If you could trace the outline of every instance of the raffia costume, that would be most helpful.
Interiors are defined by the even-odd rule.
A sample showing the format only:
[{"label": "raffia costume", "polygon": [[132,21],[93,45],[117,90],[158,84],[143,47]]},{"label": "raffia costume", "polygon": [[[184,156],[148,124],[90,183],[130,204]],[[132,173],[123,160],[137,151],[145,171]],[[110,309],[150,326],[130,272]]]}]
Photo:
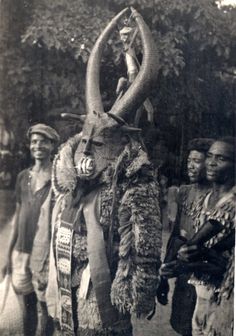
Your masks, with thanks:
[{"label": "raffia costume", "polygon": [[86,96],[88,115],[84,125],[82,135],[77,135],[66,143],[62,148],[54,162],[53,177],[53,187],[58,200],[53,213],[54,228],[49,275],[48,298],[49,311],[52,311],[51,298],[58,298],[55,314],[59,319],[63,335],[132,335],[132,328],[129,315],[134,312],[137,316],[146,315],[153,311],[155,304],[155,293],[158,282],[158,271],[160,264],[161,242],[161,229],[159,203],[159,188],[153,176],[153,171],[139,138],[139,131],[129,126],[125,120],[132,119],[137,108],[146,97],[156,74],[156,53],[150,32],[139,14],[132,9],[144,46],[144,53],[142,66],[133,87],[115,104],[109,113],[104,113],[99,90],[99,65],[103,46],[119,20],[129,9],[125,9],[113,19],[98,39],[91,54],[87,69],[86,88]]}]

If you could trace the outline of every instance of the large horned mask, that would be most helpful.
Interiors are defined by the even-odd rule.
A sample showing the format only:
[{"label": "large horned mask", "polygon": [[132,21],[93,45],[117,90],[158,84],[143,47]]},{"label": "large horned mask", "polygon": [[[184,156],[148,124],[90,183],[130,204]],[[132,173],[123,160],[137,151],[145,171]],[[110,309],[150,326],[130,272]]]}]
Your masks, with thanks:
[{"label": "large horned mask", "polygon": [[[78,177],[85,180],[95,179],[111,162],[116,160],[124,147],[124,143],[128,141],[130,134],[136,130],[131,126],[137,110],[148,96],[151,88],[156,81],[158,69],[158,60],[156,47],[149,29],[140,14],[134,9],[126,8],[114,17],[102,33],[96,42],[92,51],[88,62],[86,78],[86,102],[87,116],[83,128],[80,143],[75,153],[74,160],[76,166]],[[102,54],[105,44],[112,33],[117,27],[119,20],[127,14],[130,9],[132,17],[135,21],[140,35],[143,49],[143,55],[142,62],[139,73],[129,88],[121,98],[116,101],[109,112],[104,112],[99,85],[100,77],[100,65]]]}]

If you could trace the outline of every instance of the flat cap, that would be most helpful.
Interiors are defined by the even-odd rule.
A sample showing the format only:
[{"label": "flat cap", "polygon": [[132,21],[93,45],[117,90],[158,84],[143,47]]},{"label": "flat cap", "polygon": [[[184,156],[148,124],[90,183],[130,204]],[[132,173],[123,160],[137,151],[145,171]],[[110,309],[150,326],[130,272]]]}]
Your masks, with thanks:
[{"label": "flat cap", "polygon": [[30,127],[27,133],[27,137],[30,138],[32,134],[37,133],[37,134],[41,134],[48,138],[49,139],[55,142],[58,142],[60,139],[59,135],[56,130],[49,126],[45,124],[39,123]]}]

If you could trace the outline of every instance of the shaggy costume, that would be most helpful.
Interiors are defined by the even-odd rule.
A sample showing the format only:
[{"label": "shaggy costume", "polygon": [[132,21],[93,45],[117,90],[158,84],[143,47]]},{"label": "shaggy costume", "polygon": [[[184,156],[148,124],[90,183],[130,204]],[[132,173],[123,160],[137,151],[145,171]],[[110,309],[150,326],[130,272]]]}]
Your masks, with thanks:
[{"label": "shaggy costume", "polygon": [[[55,222],[53,242],[55,260],[57,269],[60,321],[63,335],[94,335],[132,335],[132,329],[130,319],[130,312],[138,315],[147,315],[154,310],[155,303],[155,293],[158,283],[158,271],[160,264],[161,242],[161,229],[159,205],[159,188],[153,177],[151,166],[145,153],[138,142],[131,140],[113,166],[109,166],[96,181],[88,182],[84,185],[78,185],[73,160],[75,151],[79,142],[79,137],[75,136],[62,148],[54,162],[53,177],[53,189],[59,200],[60,206],[56,208],[57,214],[54,213]],[[101,263],[96,254],[101,254],[104,258],[101,265],[102,271],[95,265]],[[105,285],[99,285],[99,278],[103,278]],[[93,225],[90,220],[92,215]]]}]

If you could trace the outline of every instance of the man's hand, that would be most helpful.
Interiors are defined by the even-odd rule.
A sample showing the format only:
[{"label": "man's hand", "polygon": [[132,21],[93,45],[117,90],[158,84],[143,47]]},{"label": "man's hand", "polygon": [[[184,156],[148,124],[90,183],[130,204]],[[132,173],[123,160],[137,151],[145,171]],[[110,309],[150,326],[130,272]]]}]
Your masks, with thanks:
[{"label": "man's hand", "polygon": [[168,280],[165,278],[161,277],[161,280],[156,293],[157,299],[160,304],[165,305],[168,303],[168,299],[169,287]]},{"label": "man's hand", "polygon": [[178,275],[179,265],[179,261],[175,260],[176,261],[170,261],[172,262],[162,264],[161,268],[160,269],[160,274],[162,277],[171,278],[176,277]]},{"label": "man's hand", "polygon": [[189,271],[189,266],[188,262],[185,262],[180,260],[176,260],[162,265],[160,272],[161,276],[168,278],[172,278],[177,277],[182,274],[184,273],[188,273]]},{"label": "man's hand", "polygon": [[196,245],[187,246],[186,244],[179,249],[177,257],[180,260],[185,262],[189,262],[195,260],[201,256],[202,252],[200,248]]}]

